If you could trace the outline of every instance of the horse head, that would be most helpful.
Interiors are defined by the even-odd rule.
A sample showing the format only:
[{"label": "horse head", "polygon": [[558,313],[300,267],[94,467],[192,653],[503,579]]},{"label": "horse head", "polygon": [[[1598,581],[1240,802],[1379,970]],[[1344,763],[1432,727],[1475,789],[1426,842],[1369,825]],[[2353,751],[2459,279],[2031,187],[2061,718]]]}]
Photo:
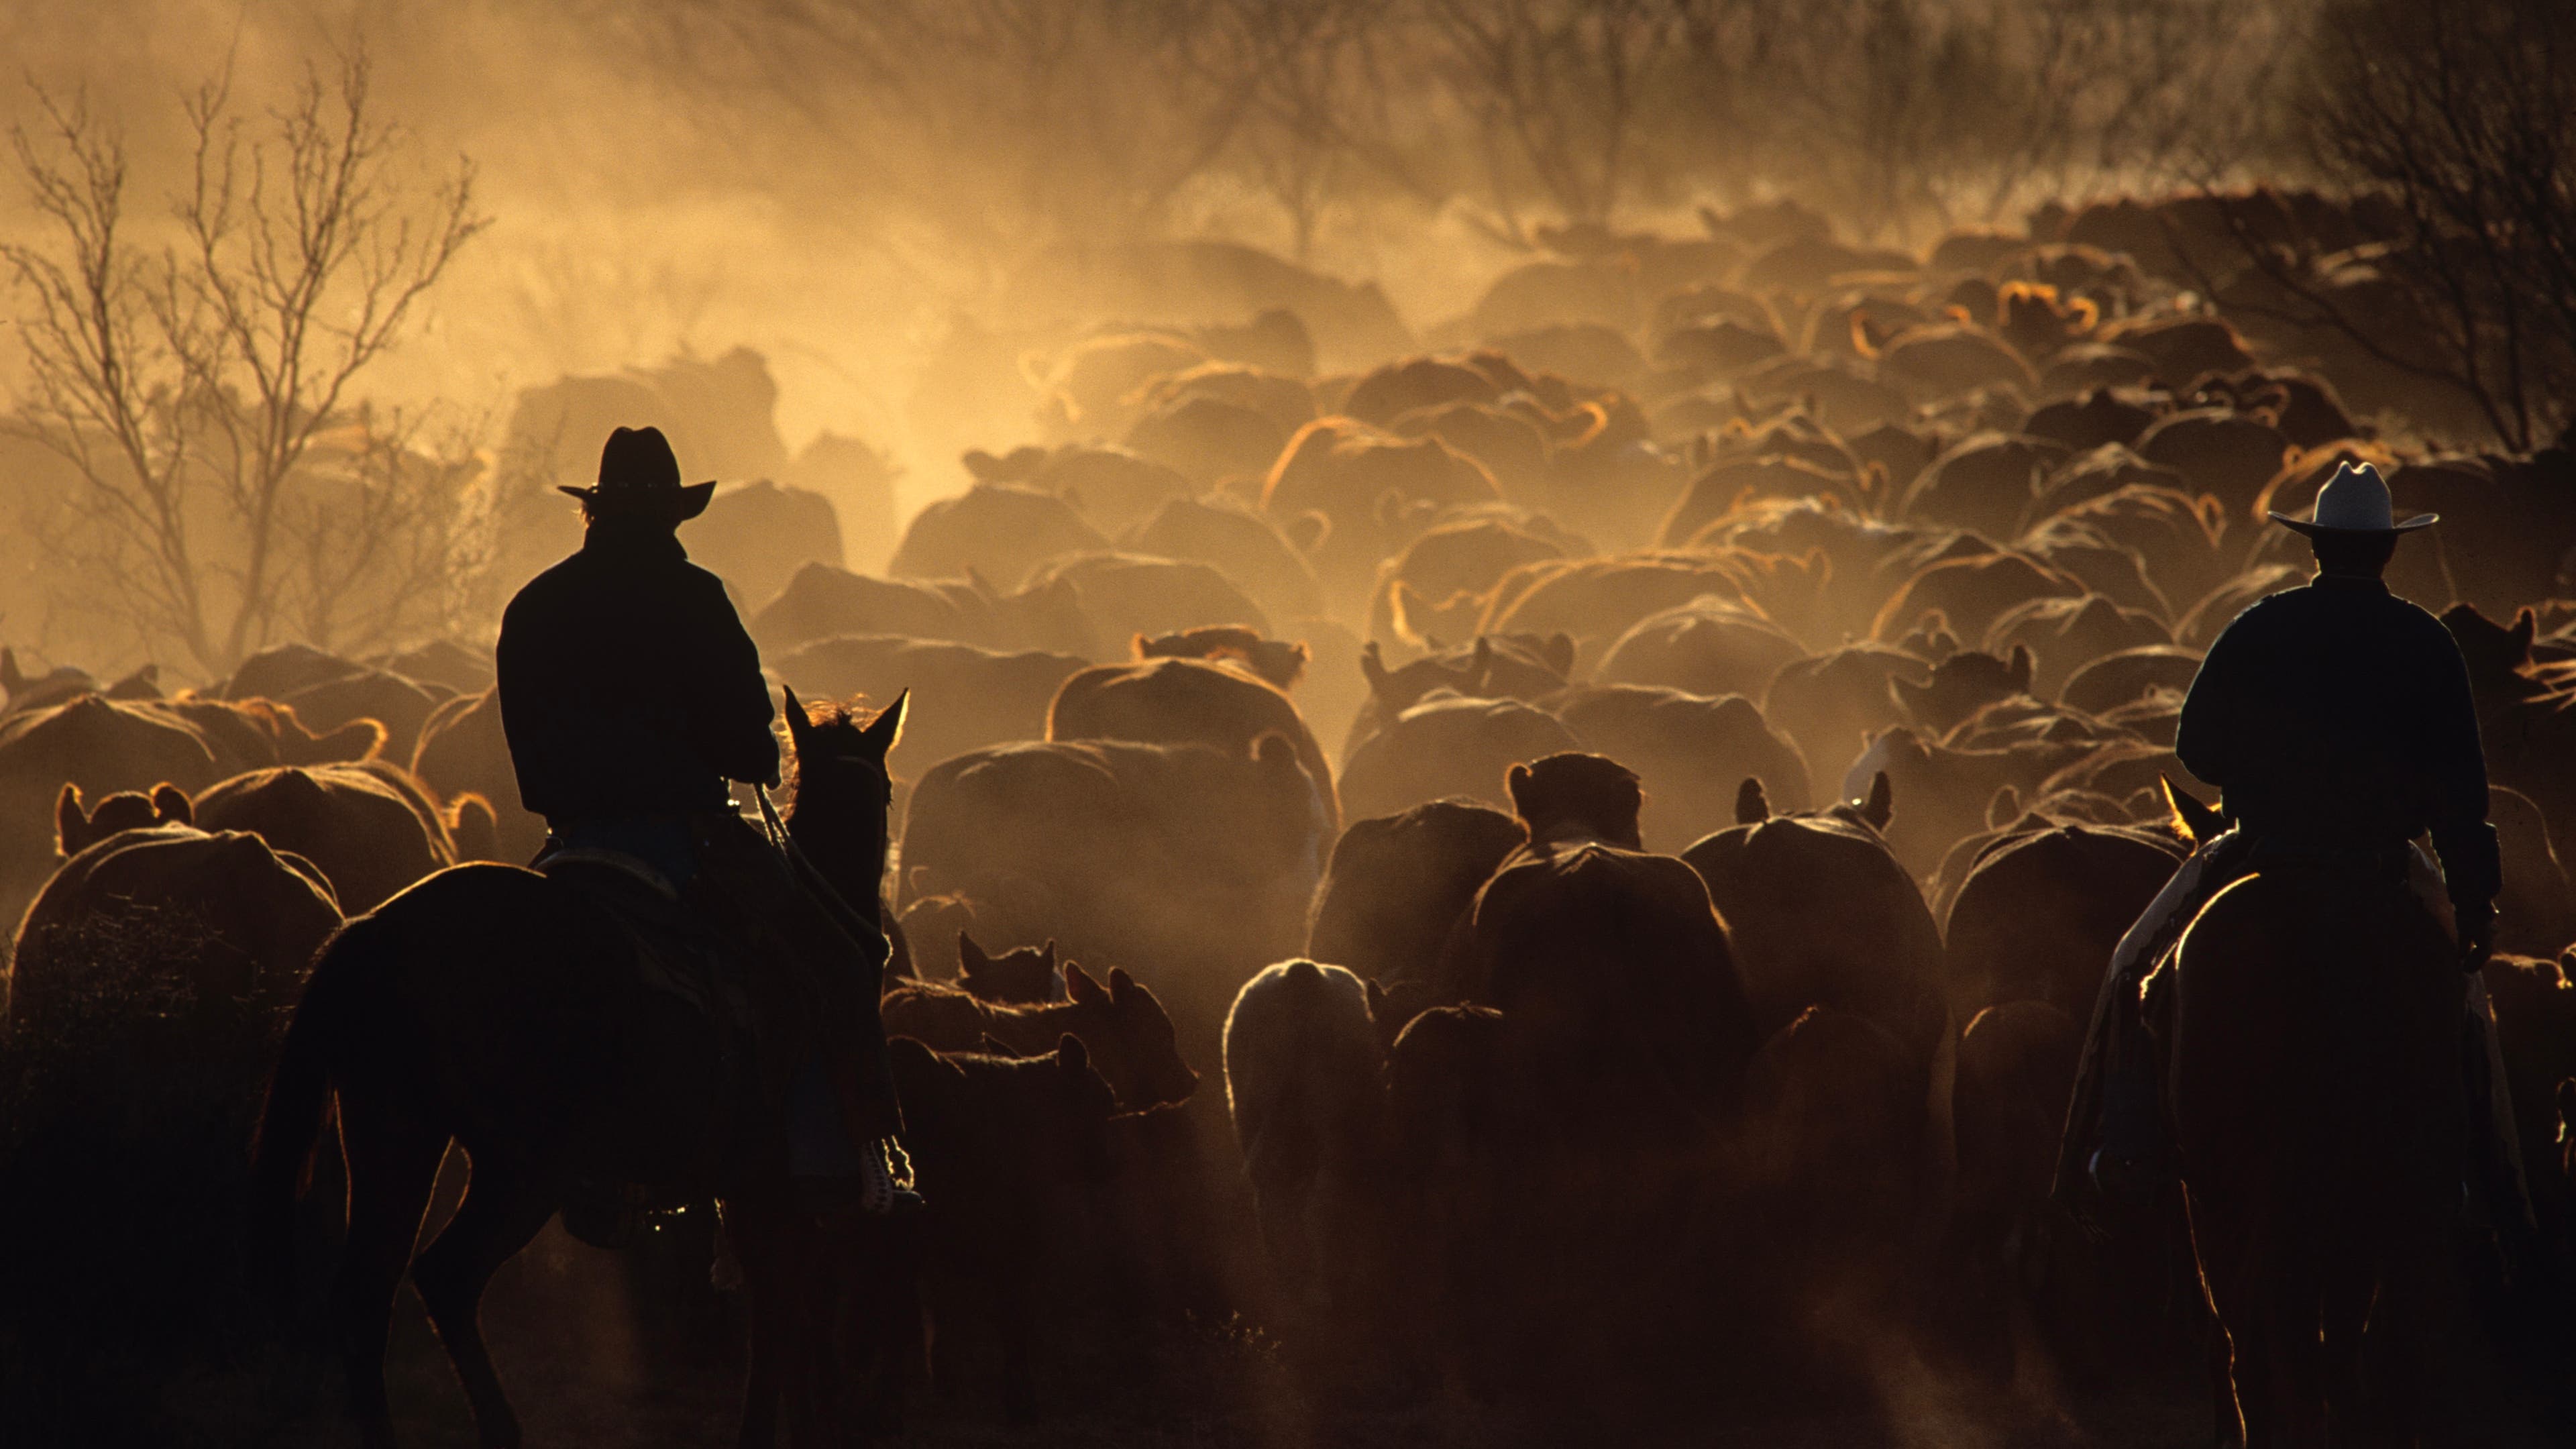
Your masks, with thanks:
[{"label": "horse head", "polygon": [[886,758],[899,739],[908,708],[908,690],[883,709],[864,717],[853,705],[839,701],[800,702],[791,689],[782,689],[783,709],[794,759],[795,792],[785,820],[791,835],[819,869],[853,901],[875,901],[886,858],[892,782]]}]

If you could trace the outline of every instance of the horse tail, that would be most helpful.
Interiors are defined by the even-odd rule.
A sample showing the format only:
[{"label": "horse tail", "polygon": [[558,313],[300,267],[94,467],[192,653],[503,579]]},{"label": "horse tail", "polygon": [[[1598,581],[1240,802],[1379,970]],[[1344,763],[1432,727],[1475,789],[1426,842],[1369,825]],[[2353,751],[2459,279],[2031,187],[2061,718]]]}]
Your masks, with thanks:
[{"label": "horse tail", "polygon": [[366,936],[345,928],[323,946],[291,1020],[269,1084],[256,1139],[252,1175],[251,1247],[253,1271],[282,1295],[292,1284],[295,1207],[309,1181],[311,1161],[324,1123],[331,1091],[330,1051],[356,962],[349,960],[354,946],[362,951]]}]

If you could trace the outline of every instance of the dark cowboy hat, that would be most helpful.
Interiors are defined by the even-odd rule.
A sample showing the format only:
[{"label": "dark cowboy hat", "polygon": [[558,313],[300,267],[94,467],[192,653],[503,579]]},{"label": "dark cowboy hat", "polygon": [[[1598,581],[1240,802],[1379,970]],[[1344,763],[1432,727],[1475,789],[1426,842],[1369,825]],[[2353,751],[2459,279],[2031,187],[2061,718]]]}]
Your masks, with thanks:
[{"label": "dark cowboy hat", "polygon": [[2400,522],[2394,519],[2391,492],[2375,465],[2345,461],[2318,493],[2310,519],[2301,519],[2269,509],[2269,518],[2310,537],[2326,534],[2395,534],[2421,529],[2437,522],[2438,514],[2419,514]]},{"label": "dark cowboy hat", "polygon": [[596,486],[587,488],[558,485],[561,492],[582,499],[595,510],[649,508],[668,512],[674,523],[694,518],[706,509],[716,485],[713,481],[684,486],[674,452],[658,427],[615,428],[603,449]]}]

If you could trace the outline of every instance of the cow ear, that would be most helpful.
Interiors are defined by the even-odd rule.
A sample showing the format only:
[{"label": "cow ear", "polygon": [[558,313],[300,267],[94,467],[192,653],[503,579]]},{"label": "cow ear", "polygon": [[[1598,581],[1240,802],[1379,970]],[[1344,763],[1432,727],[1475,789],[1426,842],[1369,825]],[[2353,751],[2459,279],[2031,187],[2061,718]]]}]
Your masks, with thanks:
[{"label": "cow ear", "polygon": [[1055,1053],[1058,1066],[1067,1076],[1080,1077],[1089,1071],[1089,1052],[1081,1038],[1068,1033],[1060,1036]]},{"label": "cow ear", "polygon": [[2010,658],[2009,678],[2016,692],[2029,693],[2034,672],[2034,658],[2027,644],[2016,644]]},{"label": "cow ear", "polygon": [[21,671],[12,649],[0,646],[0,690],[12,695],[18,693],[27,682]]},{"label": "cow ear", "polygon": [[150,797],[158,822],[167,825],[193,826],[193,807],[189,795],[175,785],[166,782],[157,786]]},{"label": "cow ear", "polygon": [[1056,939],[1048,938],[1041,949],[1041,958],[1048,972],[1053,975],[1058,961],[1058,949]]},{"label": "cow ear", "polygon": [[1770,818],[1771,810],[1761,779],[1748,776],[1740,784],[1735,804],[1735,820],[1740,825],[1760,824]]},{"label": "cow ear", "polygon": [[1389,674],[1383,662],[1382,651],[1377,641],[1371,639],[1363,645],[1360,655],[1360,666],[1372,694],[1381,704],[1385,704],[1385,687],[1388,681]]},{"label": "cow ear", "polygon": [[1883,831],[1892,817],[1892,786],[1885,770],[1874,773],[1869,793],[1860,810],[1861,818],[1875,829]]},{"label": "cow ear", "polygon": [[1387,992],[1374,978],[1364,982],[1364,994],[1370,1016],[1373,1021],[1383,1022],[1387,1012]]},{"label": "cow ear", "polygon": [[967,931],[961,929],[958,934],[958,951],[962,975],[975,976],[990,966],[990,957],[971,937]]},{"label": "cow ear", "polygon": [[1096,1004],[1107,1000],[1107,993],[1097,980],[1084,971],[1076,962],[1067,961],[1062,966],[1061,971],[1068,1001],[1077,1004]]},{"label": "cow ear", "polygon": [[908,709],[909,690],[905,689],[869,723],[861,733],[860,740],[868,756],[879,764],[883,763],[900,740]]},{"label": "cow ear", "polygon": [[1986,814],[1987,829],[2001,831],[2018,819],[2022,813],[2018,792],[2013,785],[2007,783],[1999,788],[1990,802]]},{"label": "cow ear", "polygon": [[792,747],[801,759],[807,750],[812,730],[811,722],[801,702],[790,687],[781,684],[782,711]]},{"label": "cow ear", "polygon": [[83,807],[80,789],[76,783],[66,782],[58,792],[56,812],[58,852],[66,858],[77,854],[92,842],[89,836],[89,816]]},{"label": "cow ear", "polygon": [[1122,967],[1113,967],[1109,973],[1108,984],[1108,992],[1113,1003],[1121,1001],[1133,994],[1136,989],[1136,983],[1128,971]]},{"label": "cow ear", "polygon": [[1564,632],[1557,632],[1548,636],[1540,647],[1541,657],[1559,676],[1570,679],[1574,669],[1576,646],[1570,635]]},{"label": "cow ear", "polygon": [[1507,770],[1506,778],[1507,790],[1516,810],[1526,821],[1531,804],[1527,796],[1527,790],[1533,778],[1532,772],[1526,764],[1516,763]]},{"label": "cow ear", "polygon": [[2536,615],[2532,608],[2525,606],[2519,610],[2511,630],[2511,635],[2516,655],[2524,661],[2528,662],[2530,650],[2536,635]]}]

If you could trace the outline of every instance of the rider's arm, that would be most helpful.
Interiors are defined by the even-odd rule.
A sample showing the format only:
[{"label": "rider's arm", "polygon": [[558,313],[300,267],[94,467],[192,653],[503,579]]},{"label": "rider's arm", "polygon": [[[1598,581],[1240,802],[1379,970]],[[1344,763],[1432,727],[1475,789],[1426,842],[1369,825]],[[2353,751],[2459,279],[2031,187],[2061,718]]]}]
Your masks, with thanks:
[{"label": "rider's arm", "polygon": [[780,779],[778,746],[770,728],[774,713],[756,648],[718,582],[708,575],[709,598],[702,608],[697,634],[696,687],[689,692],[694,727],[708,759],[727,780],[775,787]]},{"label": "rider's arm", "polygon": [[2426,673],[2428,686],[2421,697],[2423,742],[2431,785],[2430,830],[2454,907],[2465,914],[2489,909],[2502,884],[2497,834],[2488,821],[2488,786],[2476,711],[2464,659],[2446,631],[2426,638],[2432,661]]},{"label": "rider's arm", "polygon": [[2223,788],[2241,776],[2240,752],[2248,742],[2247,708],[2256,682],[2261,676],[2262,628],[2250,611],[2230,624],[2208,651],[2188,691],[2177,725],[2175,754],[2190,773],[2203,782]]}]

